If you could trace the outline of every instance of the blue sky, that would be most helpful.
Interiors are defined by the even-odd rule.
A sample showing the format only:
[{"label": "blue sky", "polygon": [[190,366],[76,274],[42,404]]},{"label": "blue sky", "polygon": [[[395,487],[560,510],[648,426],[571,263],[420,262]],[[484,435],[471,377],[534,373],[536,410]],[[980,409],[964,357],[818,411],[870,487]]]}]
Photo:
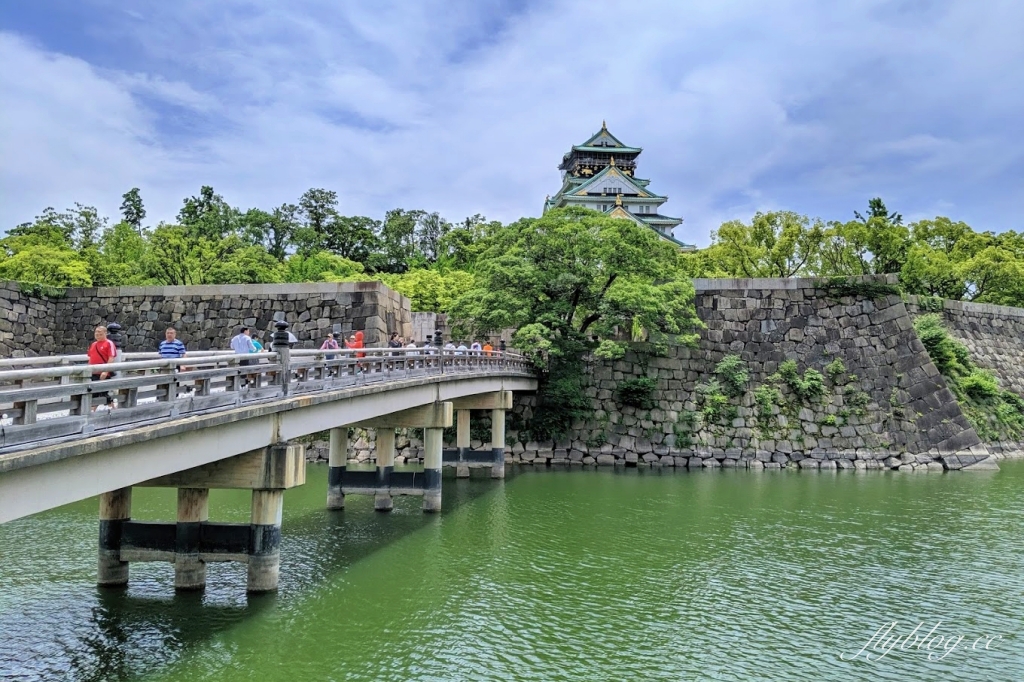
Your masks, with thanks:
[{"label": "blue sky", "polygon": [[739,1],[483,0],[337,2],[333,0],[124,2],[110,0],[38,0],[0,5],[0,229],[30,220],[48,205],[92,204],[114,217],[126,189],[140,186],[152,222],[173,220],[183,198],[209,183],[233,205],[269,208],[295,199],[310,186],[337,190],[343,213],[376,216],[393,207],[435,209],[453,221],[476,213],[505,221],[539,213],[544,197],[561,185],[557,166],[563,153],[598,130],[603,119],[624,143],[643,147],[638,176],[652,178],[651,189],[671,197],[663,212],[686,219],[675,236],[702,245],[723,220],[750,218],[756,210],[788,209],[827,219],[847,219],[876,194],[910,220],[944,214],[987,230],[1024,230],[1024,2],[912,0],[884,2]]}]

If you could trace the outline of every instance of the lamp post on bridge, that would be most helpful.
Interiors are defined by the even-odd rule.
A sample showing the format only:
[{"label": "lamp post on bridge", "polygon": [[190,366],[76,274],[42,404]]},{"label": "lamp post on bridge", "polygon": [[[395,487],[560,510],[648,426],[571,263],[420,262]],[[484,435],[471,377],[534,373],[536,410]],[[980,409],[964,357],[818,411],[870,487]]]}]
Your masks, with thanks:
[{"label": "lamp post on bridge", "polygon": [[108,337],[114,344],[117,351],[117,357],[119,360],[121,356],[123,339],[121,333],[123,328],[116,322],[112,322],[107,325]]},{"label": "lamp post on bridge", "polygon": [[278,319],[275,323],[275,331],[272,338],[272,348],[278,355],[282,370],[281,382],[283,394],[287,397],[289,390],[290,378],[290,357],[291,343],[288,330],[289,324],[283,319]]}]

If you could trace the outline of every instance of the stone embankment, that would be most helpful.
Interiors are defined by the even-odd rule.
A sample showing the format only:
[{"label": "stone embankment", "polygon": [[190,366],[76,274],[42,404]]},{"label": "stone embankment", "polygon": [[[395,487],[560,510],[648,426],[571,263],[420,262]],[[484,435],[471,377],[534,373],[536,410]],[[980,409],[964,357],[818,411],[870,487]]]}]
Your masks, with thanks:
[{"label": "stone embankment", "polygon": [[[563,442],[524,442],[514,432],[509,435],[511,461],[538,464],[566,462],[700,467],[894,469],[907,471],[994,467],[990,449],[981,441],[914,332],[912,314],[898,295],[833,296],[812,280],[697,280],[697,313],[707,326],[696,348],[675,345],[631,351],[620,361],[590,360],[588,391],[595,417],[575,428]],[[654,380],[649,396],[635,405],[623,404],[624,386],[644,379]],[[518,423],[528,420],[534,408],[532,396],[517,401]]]}]

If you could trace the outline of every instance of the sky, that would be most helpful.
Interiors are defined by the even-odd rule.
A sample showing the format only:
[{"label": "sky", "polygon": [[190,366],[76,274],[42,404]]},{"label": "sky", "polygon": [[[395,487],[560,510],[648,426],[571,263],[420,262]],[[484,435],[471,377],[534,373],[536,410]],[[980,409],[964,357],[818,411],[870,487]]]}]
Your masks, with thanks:
[{"label": "sky", "polygon": [[749,220],[756,211],[790,210],[827,220],[848,220],[875,195],[910,220],[946,215],[985,231],[1024,230],[1024,1],[1015,0],[775,1],[597,0],[199,1],[9,0],[0,9],[0,230],[31,220],[47,206],[64,209],[79,201],[117,219],[122,193],[139,186],[148,214],[146,223],[173,222],[183,199],[209,184],[233,206],[270,208],[296,199],[311,186],[336,190],[342,214],[380,217],[391,207],[437,211],[453,222],[477,213],[503,222],[540,214],[545,196],[559,189],[561,155],[606,125],[626,145],[643,147],[636,175],[651,179],[651,189],[670,198],[661,213],[685,219],[675,237],[704,246],[723,220]]}]

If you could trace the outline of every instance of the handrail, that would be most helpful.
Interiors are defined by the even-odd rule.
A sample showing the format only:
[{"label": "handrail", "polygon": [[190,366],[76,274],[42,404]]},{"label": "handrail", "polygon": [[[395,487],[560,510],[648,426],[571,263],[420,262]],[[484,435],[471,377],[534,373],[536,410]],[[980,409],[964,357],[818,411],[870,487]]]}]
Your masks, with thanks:
[{"label": "handrail", "polygon": [[[4,367],[27,366],[65,365],[76,363],[84,364],[88,362],[88,354],[72,354],[70,355],[17,357],[0,359],[0,372]],[[158,359],[162,356],[157,352],[129,352],[122,355],[123,359],[128,360]],[[236,354],[230,350],[207,350],[205,351],[189,351],[187,357],[201,357]]]},{"label": "handrail", "polygon": [[[338,349],[291,349],[286,345],[275,350],[249,354],[219,351],[190,354],[183,358],[149,359],[158,354],[125,354],[126,361],[98,365],[70,364],[80,356],[48,356],[49,365],[0,370],[0,453],[43,442],[176,417],[312,392],[403,380],[417,377],[480,372],[533,376],[531,363],[522,355],[504,351],[461,351],[434,347]],[[109,372],[110,378],[92,381],[93,376]]]}]

